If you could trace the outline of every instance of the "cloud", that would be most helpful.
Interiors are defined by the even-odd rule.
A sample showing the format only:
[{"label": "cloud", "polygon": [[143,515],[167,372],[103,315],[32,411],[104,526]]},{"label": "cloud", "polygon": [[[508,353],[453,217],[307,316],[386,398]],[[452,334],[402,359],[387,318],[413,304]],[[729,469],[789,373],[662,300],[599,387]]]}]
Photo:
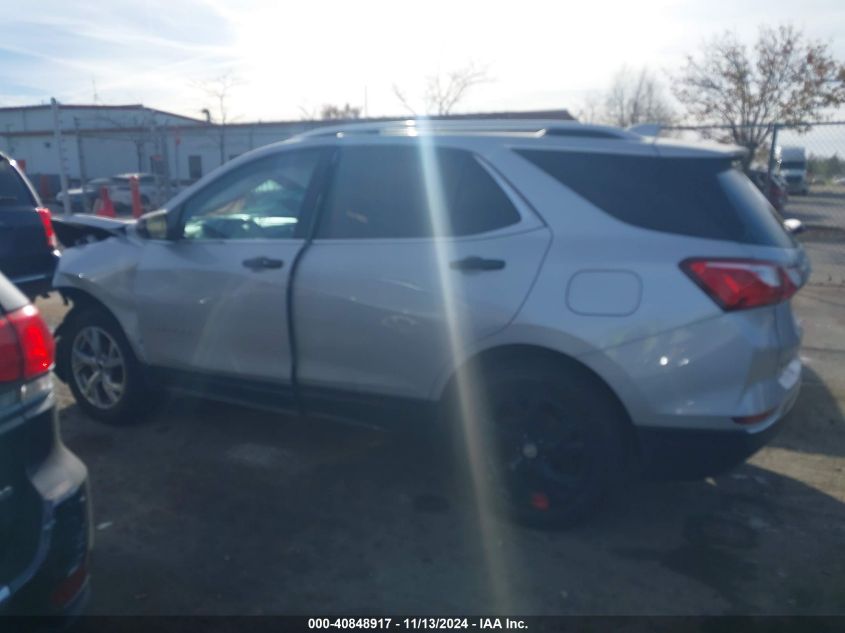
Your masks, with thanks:
[{"label": "cloud", "polygon": [[13,12],[4,17],[4,36],[0,44],[0,102],[43,101],[54,95],[61,101],[91,102],[95,88],[104,103],[138,102],[191,115],[209,103],[193,84],[229,72],[241,78],[230,107],[242,120],[299,118],[301,104],[316,107],[324,103],[362,104],[366,89],[370,114],[397,114],[403,111],[390,90],[394,82],[411,95],[422,93],[426,75],[452,70],[472,60],[488,66],[496,81],[472,90],[462,108],[474,109],[574,107],[573,97],[603,88],[621,64],[670,69],[703,40],[730,26],[749,39],[762,19],[775,23],[792,19],[811,35],[830,41],[839,55],[845,57],[845,44],[836,34],[845,31],[845,7],[840,0],[804,0],[800,6],[781,0],[720,3],[716,9],[708,0],[643,0],[639,2],[559,3],[524,0],[516,7],[478,1],[430,0],[425,3],[408,4],[378,0],[283,3],[266,0],[157,0],[78,3],[42,0],[37,11]]}]

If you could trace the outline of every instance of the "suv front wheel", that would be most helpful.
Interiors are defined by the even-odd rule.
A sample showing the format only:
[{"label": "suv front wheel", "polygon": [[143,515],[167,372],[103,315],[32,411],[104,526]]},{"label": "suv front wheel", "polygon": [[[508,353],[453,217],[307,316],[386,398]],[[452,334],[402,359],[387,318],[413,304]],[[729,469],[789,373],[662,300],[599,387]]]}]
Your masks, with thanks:
[{"label": "suv front wheel", "polygon": [[69,386],[78,405],[90,416],[105,423],[118,425],[131,423],[141,418],[149,409],[151,398],[143,371],[118,323],[106,312],[95,307],[71,310],[62,326],[57,349],[57,362],[61,368],[61,374]]}]

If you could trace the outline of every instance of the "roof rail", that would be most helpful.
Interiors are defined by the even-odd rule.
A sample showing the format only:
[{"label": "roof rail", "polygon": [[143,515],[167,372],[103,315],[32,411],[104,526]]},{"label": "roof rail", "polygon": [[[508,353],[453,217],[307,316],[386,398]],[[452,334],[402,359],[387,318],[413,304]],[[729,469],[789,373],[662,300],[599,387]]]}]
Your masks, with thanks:
[{"label": "roof rail", "polygon": [[527,134],[535,136],[629,140],[642,140],[641,136],[633,132],[614,127],[584,124],[573,121],[517,119],[473,119],[451,120],[426,119],[400,120],[337,125],[317,128],[299,135],[299,137],[309,137],[364,135],[417,135],[421,133],[444,134]]}]

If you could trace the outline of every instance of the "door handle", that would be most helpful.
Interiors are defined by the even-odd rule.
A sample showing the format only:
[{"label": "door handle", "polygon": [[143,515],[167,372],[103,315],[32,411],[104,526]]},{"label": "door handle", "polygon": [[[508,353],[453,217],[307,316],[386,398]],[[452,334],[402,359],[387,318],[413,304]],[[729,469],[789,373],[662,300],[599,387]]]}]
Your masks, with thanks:
[{"label": "door handle", "polygon": [[255,271],[263,269],[280,269],[283,265],[283,260],[270,258],[264,256],[260,256],[254,258],[243,260],[242,264],[248,268]]},{"label": "door handle", "polygon": [[451,262],[450,266],[452,269],[464,271],[477,270],[481,271],[500,270],[505,268],[506,262],[500,259],[489,259],[476,256],[470,256],[465,258]]}]

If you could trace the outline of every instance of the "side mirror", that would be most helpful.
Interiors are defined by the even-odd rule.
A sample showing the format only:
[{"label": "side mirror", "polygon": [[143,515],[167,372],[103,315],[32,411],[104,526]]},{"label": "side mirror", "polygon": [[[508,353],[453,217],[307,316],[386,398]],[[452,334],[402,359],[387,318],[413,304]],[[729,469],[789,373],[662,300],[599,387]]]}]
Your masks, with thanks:
[{"label": "side mirror", "polygon": [[805,227],[799,219],[795,218],[788,218],[783,221],[783,225],[786,230],[791,234],[796,235],[801,233],[805,231]]},{"label": "side mirror", "polygon": [[146,239],[159,240],[166,240],[171,239],[167,221],[168,215],[167,210],[159,210],[144,215],[138,219],[136,226],[139,235]]}]

